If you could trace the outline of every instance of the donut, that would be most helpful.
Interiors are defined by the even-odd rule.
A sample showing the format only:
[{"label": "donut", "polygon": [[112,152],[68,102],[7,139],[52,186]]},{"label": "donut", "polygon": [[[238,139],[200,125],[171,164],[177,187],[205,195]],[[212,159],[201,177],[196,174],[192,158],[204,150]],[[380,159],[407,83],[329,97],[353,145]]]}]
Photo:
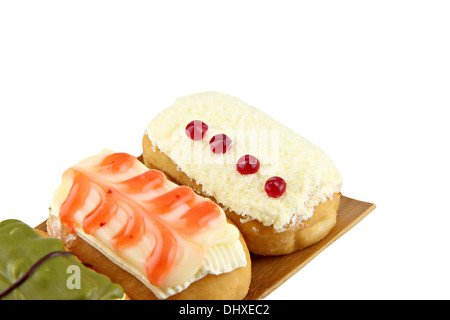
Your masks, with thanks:
[{"label": "donut", "polygon": [[143,163],[149,168],[160,170],[175,183],[190,187],[203,197],[207,197],[222,207],[228,218],[234,222],[244,237],[250,252],[259,255],[281,255],[288,254],[315,244],[326,236],[334,226],[341,194],[342,176],[325,152],[292,130],[281,124],[263,112],[234,97],[218,92],[205,92],[178,98],[173,105],[161,112],[149,122],[144,132],[142,143],[143,149]]},{"label": "donut", "polygon": [[118,300],[127,299],[121,286],[112,282],[109,278],[86,267],[68,251],[60,240],[51,238],[43,232],[36,231],[22,221],[14,219],[0,221],[0,300]]},{"label": "donut", "polygon": [[228,220],[222,209],[210,200],[200,196],[187,186],[179,186],[168,180],[161,171],[146,168],[136,157],[129,154],[105,149],[69,168],[63,174],[61,185],[55,191],[50,208],[50,215],[47,221],[47,230],[50,236],[60,239],[74,255],[97,272],[107,275],[112,281],[121,285],[131,300],[196,299],[243,299],[248,292],[251,276],[251,266],[250,255],[243,237],[232,221]]}]

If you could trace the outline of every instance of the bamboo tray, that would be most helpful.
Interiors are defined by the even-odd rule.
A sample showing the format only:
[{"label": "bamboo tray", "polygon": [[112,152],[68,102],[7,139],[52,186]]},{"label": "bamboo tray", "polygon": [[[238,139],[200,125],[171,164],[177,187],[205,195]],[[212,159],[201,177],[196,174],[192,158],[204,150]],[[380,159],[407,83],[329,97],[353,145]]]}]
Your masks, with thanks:
[{"label": "bamboo tray", "polygon": [[[300,251],[288,255],[280,256],[262,256],[252,255],[252,278],[249,292],[245,299],[252,300],[264,299],[266,297],[296,273],[321,252],[353,227],[371,212],[375,209],[375,204],[364,202],[342,196],[340,202],[340,206],[338,210],[336,225],[326,237],[316,244]],[[36,227],[36,229],[46,232],[46,220]]]}]

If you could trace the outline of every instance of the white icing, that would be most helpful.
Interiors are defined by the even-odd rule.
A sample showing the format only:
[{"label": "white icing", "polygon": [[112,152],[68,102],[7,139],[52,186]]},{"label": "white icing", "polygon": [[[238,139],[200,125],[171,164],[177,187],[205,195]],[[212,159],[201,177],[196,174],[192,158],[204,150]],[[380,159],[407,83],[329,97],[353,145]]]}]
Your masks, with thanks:
[{"label": "white icing", "polygon": [[[261,111],[248,105],[235,97],[216,92],[206,92],[178,98],[173,105],[160,113],[148,124],[146,132],[151,142],[172,159],[179,169],[203,186],[203,192],[213,197],[225,207],[241,215],[256,219],[267,226],[273,226],[276,231],[282,231],[299,222],[311,218],[315,206],[331,197],[341,189],[342,177],[328,156],[319,148],[298,134],[273,119]],[[246,154],[251,154],[257,157],[261,164],[260,169],[256,174],[244,175],[239,174],[236,169],[237,159]],[[279,198],[272,198],[267,195],[264,188],[266,180],[273,176],[283,177],[287,184],[286,192]],[[208,143],[212,137],[220,132],[228,135],[233,141],[231,148],[224,154],[213,154]],[[193,120],[200,120],[208,124],[208,129],[202,141],[193,141],[185,133],[186,125]]]}]

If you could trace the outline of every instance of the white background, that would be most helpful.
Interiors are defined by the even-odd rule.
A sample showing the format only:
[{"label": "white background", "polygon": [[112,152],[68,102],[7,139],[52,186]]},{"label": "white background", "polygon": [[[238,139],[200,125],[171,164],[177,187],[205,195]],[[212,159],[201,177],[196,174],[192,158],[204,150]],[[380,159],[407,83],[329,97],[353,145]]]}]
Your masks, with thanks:
[{"label": "white background", "polygon": [[450,3],[446,1],[92,1],[0,1],[0,201],[0,220],[18,218],[34,226],[46,219],[51,198],[64,170],[84,158],[106,148],[139,155],[144,127],[159,111],[171,105],[178,96],[213,90],[233,95],[266,112],[318,145],[328,153],[344,177],[343,195],[376,204],[377,209],[268,297],[272,299],[450,299],[449,204],[450,159],[449,155],[450,59]]}]

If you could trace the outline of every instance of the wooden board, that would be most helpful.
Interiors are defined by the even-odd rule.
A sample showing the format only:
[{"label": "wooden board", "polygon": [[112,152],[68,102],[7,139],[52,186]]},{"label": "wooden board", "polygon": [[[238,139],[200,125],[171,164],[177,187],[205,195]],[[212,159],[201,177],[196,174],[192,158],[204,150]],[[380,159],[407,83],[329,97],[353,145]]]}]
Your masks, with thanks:
[{"label": "wooden board", "polygon": [[[252,255],[252,279],[249,292],[245,300],[255,300],[262,299],[266,297],[301,269],[309,262],[331,244],[348,231],[372,211],[375,209],[375,205],[370,203],[360,201],[343,196],[342,195],[337,216],[337,221],[336,225],[326,237],[316,244],[297,252],[288,255],[271,257]],[[36,227],[36,229],[46,232],[46,220]]]},{"label": "wooden board", "polygon": [[371,212],[375,209],[376,205],[369,203],[360,201],[343,196],[342,195],[337,216],[337,221],[335,226],[326,237],[314,245],[297,252],[283,256],[260,256],[252,255],[252,279],[250,289],[246,299],[249,300],[256,300],[264,298],[285,282],[336,240],[348,231]]}]

